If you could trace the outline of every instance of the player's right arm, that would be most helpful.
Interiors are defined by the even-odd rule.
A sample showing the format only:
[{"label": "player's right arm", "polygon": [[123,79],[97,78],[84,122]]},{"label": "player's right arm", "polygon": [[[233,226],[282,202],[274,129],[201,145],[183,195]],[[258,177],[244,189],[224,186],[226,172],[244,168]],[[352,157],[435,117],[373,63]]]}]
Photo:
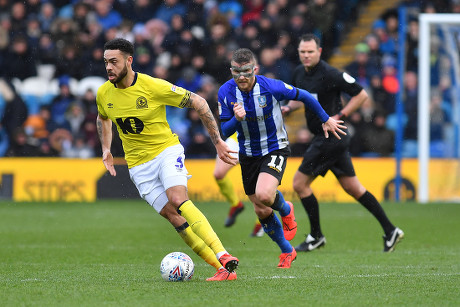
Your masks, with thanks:
[{"label": "player's right arm", "polygon": [[116,176],[116,172],[113,163],[113,157],[110,150],[111,146],[112,138],[112,121],[106,117],[98,113],[97,120],[96,120],[98,135],[101,143],[102,149],[102,156],[103,162],[106,168],[112,176]]}]

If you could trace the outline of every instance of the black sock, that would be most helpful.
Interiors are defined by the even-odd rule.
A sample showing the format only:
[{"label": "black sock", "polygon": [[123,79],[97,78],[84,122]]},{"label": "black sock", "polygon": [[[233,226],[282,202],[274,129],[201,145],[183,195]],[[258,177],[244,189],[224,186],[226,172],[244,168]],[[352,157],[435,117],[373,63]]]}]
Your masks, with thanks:
[{"label": "black sock", "polygon": [[318,202],[314,194],[312,194],[309,196],[301,199],[302,204],[309,218],[311,228],[311,232],[310,233],[313,237],[318,238],[322,236],[321,228],[320,226],[319,211],[319,207]]},{"label": "black sock", "polygon": [[388,235],[393,231],[395,227],[389,220],[380,204],[377,200],[370,192],[366,191],[358,200],[368,211],[374,215],[381,225],[386,235]]}]

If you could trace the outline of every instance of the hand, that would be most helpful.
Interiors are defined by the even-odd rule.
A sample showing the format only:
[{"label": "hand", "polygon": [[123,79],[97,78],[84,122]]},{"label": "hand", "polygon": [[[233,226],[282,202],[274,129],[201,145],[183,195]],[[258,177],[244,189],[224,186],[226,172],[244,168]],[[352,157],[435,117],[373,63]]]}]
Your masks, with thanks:
[{"label": "hand", "polygon": [[238,152],[231,150],[227,144],[221,139],[215,146],[217,151],[218,157],[223,161],[230,165],[235,166],[238,162],[238,158],[231,154],[239,153]]},{"label": "hand", "polygon": [[234,109],[234,115],[237,120],[240,121],[244,120],[246,113],[244,107],[238,103],[237,102],[234,106],[233,111]]},{"label": "hand", "polygon": [[289,115],[290,114],[292,110],[291,107],[290,107],[286,105],[285,106],[281,106],[282,115],[285,116]]},{"label": "hand", "polygon": [[329,118],[325,123],[321,124],[326,138],[330,137],[328,132],[332,132],[335,136],[336,138],[341,139],[341,138],[338,133],[343,134],[341,135],[346,135],[346,132],[340,129],[347,129],[346,125],[341,125],[345,122],[342,120],[337,120],[331,117],[329,117]]},{"label": "hand", "polygon": [[109,172],[112,176],[116,176],[116,171],[113,164],[113,157],[110,151],[104,151],[102,157],[104,165]]}]

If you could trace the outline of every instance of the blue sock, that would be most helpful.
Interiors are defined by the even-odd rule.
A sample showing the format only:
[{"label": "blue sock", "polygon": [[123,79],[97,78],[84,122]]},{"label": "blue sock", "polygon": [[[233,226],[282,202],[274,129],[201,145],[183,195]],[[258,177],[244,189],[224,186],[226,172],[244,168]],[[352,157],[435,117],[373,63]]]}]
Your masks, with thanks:
[{"label": "blue sock", "polygon": [[272,214],[263,220],[261,218],[260,221],[265,232],[280,248],[283,253],[289,253],[292,251],[292,247],[290,243],[285,239],[283,230],[282,225],[277,216],[273,211]]},{"label": "blue sock", "polygon": [[287,216],[290,212],[290,206],[286,203],[284,198],[281,192],[277,190],[277,194],[274,202],[272,206],[271,205],[272,209],[279,211],[279,212],[282,217]]}]

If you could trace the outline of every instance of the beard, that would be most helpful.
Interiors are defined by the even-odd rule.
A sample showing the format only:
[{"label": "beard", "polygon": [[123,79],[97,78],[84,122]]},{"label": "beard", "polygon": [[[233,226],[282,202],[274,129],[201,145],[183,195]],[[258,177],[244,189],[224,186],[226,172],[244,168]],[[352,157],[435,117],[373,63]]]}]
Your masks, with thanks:
[{"label": "beard", "polygon": [[125,67],[123,69],[120,73],[118,77],[112,81],[111,82],[111,83],[116,84],[120,82],[121,82],[122,79],[127,75],[128,71],[126,64]]}]

